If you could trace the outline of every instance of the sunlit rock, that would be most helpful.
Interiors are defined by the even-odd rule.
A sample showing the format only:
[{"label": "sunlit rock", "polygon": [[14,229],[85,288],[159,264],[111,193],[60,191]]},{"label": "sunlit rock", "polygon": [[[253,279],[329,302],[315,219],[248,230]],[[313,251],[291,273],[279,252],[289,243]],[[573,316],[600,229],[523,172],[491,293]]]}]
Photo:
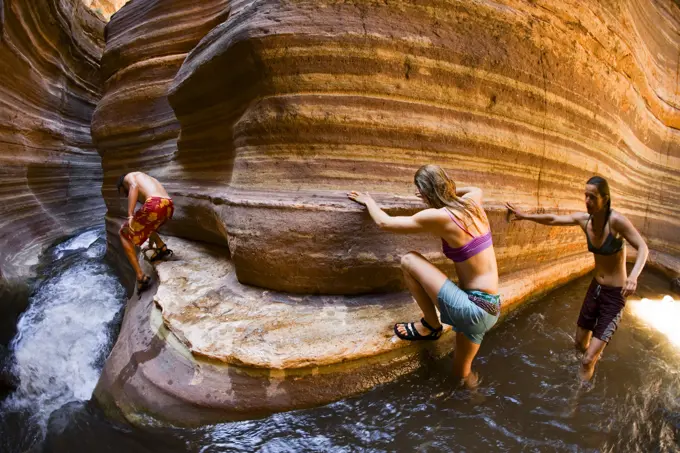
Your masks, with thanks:
[{"label": "sunlit rock", "polygon": [[[393,323],[420,318],[420,314],[409,294],[402,292],[354,296],[289,294],[240,284],[235,277],[233,263],[222,247],[170,238],[167,243],[175,252],[175,259],[157,264],[159,284],[155,297],[151,292],[129,302],[120,336],[105,366],[94,396],[109,412],[136,423],[148,423],[144,416],[176,424],[191,425],[255,417],[274,412],[323,404],[364,391],[412,371],[424,361],[449,353],[455,339],[448,328],[441,340],[424,345],[400,341],[393,333]],[[586,262],[572,263],[564,261],[557,275],[550,267],[542,267],[501,281],[505,312],[527,297],[563,284],[587,266]]]},{"label": "sunlit rock", "polygon": [[102,15],[106,20],[109,20],[111,16],[115,13],[126,4],[130,0],[82,0],[84,4],[97,13]]}]

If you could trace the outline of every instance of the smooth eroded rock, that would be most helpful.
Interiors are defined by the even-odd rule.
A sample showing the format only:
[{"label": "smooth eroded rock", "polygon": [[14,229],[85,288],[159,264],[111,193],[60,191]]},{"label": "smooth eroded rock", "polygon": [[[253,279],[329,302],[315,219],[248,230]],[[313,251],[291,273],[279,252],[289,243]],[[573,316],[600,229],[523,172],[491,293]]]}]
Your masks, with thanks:
[{"label": "smooth eroded rock", "polygon": [[[209,2],[187,10],[182,23],[185,39],[174,38],[166,8],[147,0],[127,6],[115,16],[105,58],[109,84],[95,124],[106,173],[104,189],[111,217],[125,214],[111,187],[119,168],[143,169],[157,176],[177,199],[177,219],[167,227],[173,234],[229,246],[240,282],[295,293],[347,294],[399,289],[398,257],[412,245],[433,254],[437,246],[433,241],[381,236],[341,194],[353,189],[372,191],[395,213],[411,213],[420,206],[413,196],[413,172],[424,163],[442,164],[459,184],[483,187],[488,207],[501,207],[504,200],[547,212],[583,211],[582,191],[585,181],[594,174],[604,175],[611,183],[614,208],[627,215],[642,232],[653,250],[678,256],[680,145],[677,87],[678,5],[661,2],[551,2],[539,4],[509,0],[498,3],[416,3],[404,1],[360,4],[332,1],[259,1]],[[578,229],[551,231],[525,223],[505,231],[502,212],[492,212],[492,225],[502,273],[574,254],[583,237]],[[176,52],[163,52],[156,40],[163,36]],[[188,3],[172,2],[174,8],[188,8]],[[338,214],[323,205],[342,206]],[[361,278],[368,270],[375,278]]]},{"label": "smooth eroded rock", "polygon": [[25,279],[43,247],[57,238],[83,227],[101,223],[104,207],[101,196],[101,160],[94,147],[90,133],[90,123],[92,114],[101,94],[99,63],[104,44],[104,22],[79,0],[41,0],[31,1],[3,0],[0,6],[0,134],[0,281]]},{"label": "smooth eroded rock", "polygon": [[[167,242],[175,252],[174,259],[157,264],[158,286],[155,296],[150,292],[129,301],[119,338],[106,364],[94,396],[108,411],[136,424],[148,424],[147,416],[173,424],[190,425],[255,417],[275,412],[323,404],[361,392],[411,371],[433,356],[439,356],[451,352],[454,337],[448,328],[440,341],[424,344],[403,342],[393,334],[394,322],[420,319],[421,313],[407,292],[353,296],[299,296],[242,285],[236,280],[231,259],[222,247],[171,238]],[[531,297],[551,289],[583,274],[589,268],[590,258],[584,254],[579,262],[562,261],[557,274],[550,266],[540,266],[529,271],[520,271],[501,282],[504,314]]]}]

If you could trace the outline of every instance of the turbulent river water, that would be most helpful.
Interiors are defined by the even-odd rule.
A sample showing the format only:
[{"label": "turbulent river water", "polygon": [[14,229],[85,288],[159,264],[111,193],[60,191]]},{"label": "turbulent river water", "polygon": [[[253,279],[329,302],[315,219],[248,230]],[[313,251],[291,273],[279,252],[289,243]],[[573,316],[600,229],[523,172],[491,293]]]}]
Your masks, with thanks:
[{"label": "turbulent river water", "polygon": [[[451,358],[435,361],[421,370],[362,395],[317,408],[277,414],[263,419],[187,429],[161,427],[135,428],[107,420],[89,399],[105,358],[111,348],[120,323],[125,294],[105,260],[104,230],[89,230],[52,248],[42,259],[40,280],[36,284],[27,310],[21,317],[11,346],[19,388],[0,404],[0,446],[2,452],[253,452],[455,451],[680,452],[680,346],[636,314],[664,298],[669,284],[653,273],[642,273],[637,297],[630,299],[621,326],[603,355],[592,384],[581,386],[575,376],[580,357],[572,348],[574,325],[590,278],[578,280],[515,312],[486,336],[475,367],[482,381],[477,391],[460,390],[450,376]],[[669,325],[680,329],[680,318]],[[639,297],[650,299],[637,306]]]}]

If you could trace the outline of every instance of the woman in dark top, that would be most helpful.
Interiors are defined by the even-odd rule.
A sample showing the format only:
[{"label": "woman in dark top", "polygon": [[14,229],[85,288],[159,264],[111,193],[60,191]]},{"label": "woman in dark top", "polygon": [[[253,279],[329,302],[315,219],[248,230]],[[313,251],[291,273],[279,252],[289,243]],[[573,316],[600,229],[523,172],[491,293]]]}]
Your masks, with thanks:
[{"label": "woman in dark top", "polygon": [[[594,176],[588,180],[585,190],[585,201],[587,213],[574,213],[569,215],[527,214],[509,203],[505,204],[517,220],[529,220],[546,225],[559,226],[579,225],[585,232],[589,251],[593,253],[595,264],[594,277],[589,287],[578,318],[575,342],[577,348],[584,353],[580,374],[581,378],[586,381],[592,377],[596,363],[620,322],[626,298],[636,290],[638,277],[643,268],[648,256],[648,248],[640,234],[626,217],[611,209],[611,200],[608,183],[604,178]],[[626,253],[624,239],[637,249],[637,256],[635,264],[629,275],[626,275]]]}]

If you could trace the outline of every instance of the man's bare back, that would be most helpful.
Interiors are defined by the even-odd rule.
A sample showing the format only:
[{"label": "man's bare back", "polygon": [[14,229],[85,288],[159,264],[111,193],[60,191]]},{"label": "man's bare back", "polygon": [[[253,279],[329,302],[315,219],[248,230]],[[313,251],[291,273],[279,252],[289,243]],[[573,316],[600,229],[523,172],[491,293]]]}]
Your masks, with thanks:
[{"label": "man's bare back", "polygon": [[126,175],[125,181],[128,185],[130,192],[135,185],[138,189],[142,199],[145,200],[151,197],[157,197],[170,198],[167,192],[163,187],[158,180],[142,172],[131,172]]}]

